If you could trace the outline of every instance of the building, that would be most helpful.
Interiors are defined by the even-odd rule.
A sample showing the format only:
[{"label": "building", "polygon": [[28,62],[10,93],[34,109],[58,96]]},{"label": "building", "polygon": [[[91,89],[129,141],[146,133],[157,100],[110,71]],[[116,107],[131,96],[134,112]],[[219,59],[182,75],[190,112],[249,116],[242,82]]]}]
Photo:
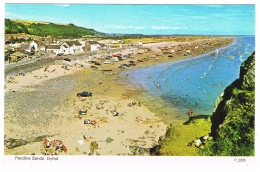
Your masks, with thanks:
[{"label": "building", "polygon": [[76,54],[84,52],[83,47],[82,49],[82,44],[77,41],[65,41],[65,42],[53,44],[48,45],[46,51],[49,52],[53,53],[57,55],[58,54]]},{"label": "building", "polygon": [[31,42],[30,42],[29,47],[31,50],[34,46],[35,51],[39,51],[38,47],[38,43],[34,41],[33,41]]},{"label": "building", "polygon": [[56,44],[51,44],[47,46],[46,51],[46,52],[56,54],[63,54],[64,52],[62,51],[64,51],[62,47],[60,46],[62,45]]},{"label": "building", "polygon": [[85,50],[88,51],[96,51],[102,49],[101,44],[99,42],[95,41],[89,41],[86,43]]},{"label": "building", "polygon": [[61,44],[62,45],[65,47],[66,47],[65,54],[76,54],[84,52],[82,44],[78,41],[66,41]]}]

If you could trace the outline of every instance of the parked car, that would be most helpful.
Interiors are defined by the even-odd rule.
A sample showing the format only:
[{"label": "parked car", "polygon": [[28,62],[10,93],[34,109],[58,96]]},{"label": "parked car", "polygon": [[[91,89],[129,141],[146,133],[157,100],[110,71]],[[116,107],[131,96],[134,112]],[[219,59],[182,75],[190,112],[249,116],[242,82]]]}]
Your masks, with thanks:
[{"label": "parked car", "polygon": [[117,68],[124,69],[127,67],[123,65],[121,65]]},{"label": "parked car", "polygon": [[70,63],[71,59],[69,58],[65,58],[62,60],[67,61],[69,61]]},{"label": "parked car", "polygon": [[112,62],[118,62],[119,61],[118,57],[113,57],[112,60]]},{"label": "parked car", "polygon": [[136,66],[136,64],[134,63],[129,63],[129,67],[132,66]]},{"label": "parked car", "polygon": [[120,66],[130,67],[130,65],[128,64],[123,64]]},{"label": "parked car", "polygon": [[83,110],[79,110],[79,114],[82,115],[86,115],[87,114],[87,110],[81,109]]},{"label": "parked car", "polygon": [[92,92],[84,91],[83,92],[77,93],[77,97],[92,97]]},{"label": "parked car", "polygon": [[62,56],[64,54],[62,53],[58,53],[57,56]]},{"label": "parked car", "polygon": [[122,60],[127,60],[125,59],[130,58],[126,55],[125,54],[122,58]]},{"label": "parked car", "polygon": [[100,65],[102,64],[98,61],[94,61],[94,64],[96,65]]},{"label": "parked car", "polygon": [[111,63],[110,60],[106,60],[105,59],[104,64],[110,64]]}]

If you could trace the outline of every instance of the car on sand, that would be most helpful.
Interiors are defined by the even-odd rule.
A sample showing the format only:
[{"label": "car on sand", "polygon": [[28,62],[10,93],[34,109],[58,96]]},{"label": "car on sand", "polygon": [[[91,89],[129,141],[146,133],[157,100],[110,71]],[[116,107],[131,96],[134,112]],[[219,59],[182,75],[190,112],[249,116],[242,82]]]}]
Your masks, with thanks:
[{"label": "car on sand", "polygon": [[77,93],[77,97],[92,97],[92,92],[84,91],[83,92]]},{"label": "car on sand", "polygon": [[110,64],[111,63],[110,60],[106,60],[105,59],[104,64]]}]

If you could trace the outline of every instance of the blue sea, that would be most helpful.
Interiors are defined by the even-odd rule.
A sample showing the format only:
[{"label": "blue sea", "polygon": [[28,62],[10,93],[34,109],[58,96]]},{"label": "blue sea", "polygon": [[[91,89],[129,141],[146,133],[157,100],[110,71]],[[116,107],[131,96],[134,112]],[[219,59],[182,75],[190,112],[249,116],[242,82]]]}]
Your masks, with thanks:
[{"label": "blue sea", "polygon": [[[247,37],[241,36],[236,38],[232,44],[226,47],[220,48],[218,49],[219,53],[209,57],[209,53],[197,56],[192,58],[161,64],[154,66],[147,67],[130,70],[128,70],[122,73],[122,77],[128,74],[129,81],[124,77],[125,82],[133,84],[137,88],[141,88],[147,90],[147,93],[156,98],[159,98],[168,103],[167,106],[170,106],[176,109],[185,116],[188,110],[191,109],[195,110],[195,114],[211,115],[216,100],[226,87],[239,77],[240,66],[255,49],[255,36]],[[159,83],[160,87],[157,87]]]}]

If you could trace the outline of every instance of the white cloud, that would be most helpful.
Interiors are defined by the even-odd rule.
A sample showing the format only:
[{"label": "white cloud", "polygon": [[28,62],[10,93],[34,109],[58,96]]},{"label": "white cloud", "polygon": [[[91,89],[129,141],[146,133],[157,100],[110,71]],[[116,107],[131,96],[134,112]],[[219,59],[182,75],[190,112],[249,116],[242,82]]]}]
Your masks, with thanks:
[{"label": "white cloud", "polygon": [[204,28],[193,28],[189,30],[200,31],[210,31],[210,29]]},{"label": "white cloud", "polygon": [[155,20],[164,21],[169,23],[178,24],[175,22],[179,21],[192,20],[201,20],[210,19],[211,17],[204,15],[199,15],[201,16],[197,15],[171,15],[170,17],[164,18],[148,17],[151,19]]},{"label": "white cloud", "polygon": [[224,5],[216,4],[206,4],[204,5],[196,5],[199,6],[206,7],[210,7],[219,8],[224,7]]},{"label": "white cloud", "polygon": [[71,5],[69,4],[57,4],[57,6],[62,7],[69,7]]},{"label": "white cloud", "polygon": [[148,17],[151,19],[162,21],[170,22],[170,19],[168,18],[166,19],[154,17]]},{"label": "white cloud", "polygon": [[186,30],[189,28],[185,27],[176,27],[162,26],[152,26],[151,28],[154,30]]},{"label": "white cloud", "polygon": [[106,28],[113,29],[143,29],[146,27],[142,26],[134,26],[130,25],[126,26],[118,25],[108,25],[110,26],[106,26]]}]

